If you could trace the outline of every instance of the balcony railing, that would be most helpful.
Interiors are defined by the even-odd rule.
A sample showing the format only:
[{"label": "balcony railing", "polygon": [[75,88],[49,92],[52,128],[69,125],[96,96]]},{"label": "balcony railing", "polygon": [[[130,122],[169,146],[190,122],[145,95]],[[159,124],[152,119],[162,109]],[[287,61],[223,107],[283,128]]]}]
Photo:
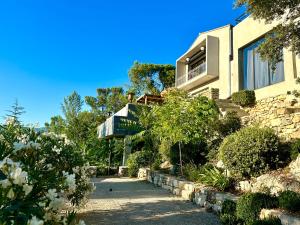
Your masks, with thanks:
[{"label": "balcony railing", "polygon": [[190,80],[206,71],[206,63],[203,63],[201,64],[188,72],[188,80]]},{"label": "balcony railing", "polygon": [[206,71],[206,62],[205,62],[201,64],[195,68],[189,71],[188,74],[185,74],[177,78],[176,84],[177,86],[181,85],[185,83],[189,80],[193,79],[195,77],[200,75]]}]

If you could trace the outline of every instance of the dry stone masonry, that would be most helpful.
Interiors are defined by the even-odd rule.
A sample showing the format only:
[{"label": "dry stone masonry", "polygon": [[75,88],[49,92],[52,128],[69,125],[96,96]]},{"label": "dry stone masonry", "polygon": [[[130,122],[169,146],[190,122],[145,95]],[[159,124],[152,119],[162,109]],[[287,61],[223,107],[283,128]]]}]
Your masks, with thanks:
[{"label": "dry stone masonry", "polygon": [[282,139],[287,140],[300,138],[300,99],[292,95],[281,95],[277,96],[264,99],[258,101],[254,107],[244,108],[245,111],[249,113],[249,115],[242,118],[244,125],[258,124],[263,127],[268,127],[273,128]]}]

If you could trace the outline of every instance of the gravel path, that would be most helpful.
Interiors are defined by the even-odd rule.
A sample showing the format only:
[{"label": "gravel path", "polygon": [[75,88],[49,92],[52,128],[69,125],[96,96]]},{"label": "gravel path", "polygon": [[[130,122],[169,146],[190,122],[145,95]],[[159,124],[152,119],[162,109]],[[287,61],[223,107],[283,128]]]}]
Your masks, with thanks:
[{"label": "gravel path", "polygon": [[90,198],[89,202],[81,212],[80,217],[84,219],[87,225],[99,225],[103,224],[108,225],[171,225],[219,225],[218,218],[214,214],[208,213],[203,209],[172,195],[167,191],[159,187],[155,187],[151,184],[144,181],[140,181],[136,179],[122,178],[98,178],[93,180],[97,188]]}]

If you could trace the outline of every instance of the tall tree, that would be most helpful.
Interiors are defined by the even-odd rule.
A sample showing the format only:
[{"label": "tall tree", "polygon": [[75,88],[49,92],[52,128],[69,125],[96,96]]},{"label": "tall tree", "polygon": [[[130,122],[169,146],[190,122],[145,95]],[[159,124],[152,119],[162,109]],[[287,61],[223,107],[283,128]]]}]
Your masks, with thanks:
[{"label": "tall tree", "polygon": [[132,88],[138,96],[145,93],[152,94],[158,94],[164,89],[169,87],[173,87],[175,83],[175,68],[173,65],[165,64],[154,64],[140,63],[136,60],[133,65],[130,69],[128,73],[131,82]]},{"label": "tall tree", "polygon": [[24,107],[20,106],[18,101],[16,98],[15,101],[13,105],[12,105],[10,110],[7,110],[7,112],[6,117],[9,118],[13,118],[15,121],[16,122],[20,123],[21,122],[20,120],[20,116],[26,112],[24,109]]},{"label": "tall tree", "polygon": [[263,59],[269,60],[274,69],[277,63],[282,60],[282,49],[287,48],[292,51],[296,54],[300,54],[300,0],[236,0],[236,6],[246,6],[248,12],[256,19],[264,20],[267,23],[273,23],[277,24],[271,32],[267,36],[265,40],[259,48],[259,52]]},{"label": "tall tree", "polygon": [[124,88],[118,87],[113,87],[111,88],[101,88],[97,89],[97,95],[96,97],[90,96],[86,96],[85,98],[85,102],[91,107],[92,111],[99,115],[101,115],[104,119],[111,115],[112,114],[118,111],[125,106],[127,102],[127,98],[123,89]]},{"label": "tall tree", "polygon": [[51,119],[50,123],[45,123],[45,126],[49,132],[52,132],[56,134],[63,134],[65,130],[66,124],[64,119],[59,115],[57,116],[55,116],[51,117]]},{"label": "tall tree", "polygon": [[64,101],[62,105],[62,110],[65,117],[67,121],[72,120],[72,119],[77,117],[82,108],[84,101],[82,100],[80,95],[75,91],[72,94],[64,98]]}]

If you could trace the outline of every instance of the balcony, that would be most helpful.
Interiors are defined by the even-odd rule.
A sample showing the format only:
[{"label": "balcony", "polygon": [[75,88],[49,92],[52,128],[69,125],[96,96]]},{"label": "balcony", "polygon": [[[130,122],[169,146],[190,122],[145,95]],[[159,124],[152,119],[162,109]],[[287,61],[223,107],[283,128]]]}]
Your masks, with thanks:
[{"label": "balcony", "polygon": [[[188,90],[199,87],[218,78],[219,74],[219,41],[217,37],[210,36],[206,36],[200,43],[187,51],[182,57],[177,60],[176,71],[176,87],[181,89]],[[190,68],[194,65],[199,62],[203,62],[201,64],[192,69]]]}]

